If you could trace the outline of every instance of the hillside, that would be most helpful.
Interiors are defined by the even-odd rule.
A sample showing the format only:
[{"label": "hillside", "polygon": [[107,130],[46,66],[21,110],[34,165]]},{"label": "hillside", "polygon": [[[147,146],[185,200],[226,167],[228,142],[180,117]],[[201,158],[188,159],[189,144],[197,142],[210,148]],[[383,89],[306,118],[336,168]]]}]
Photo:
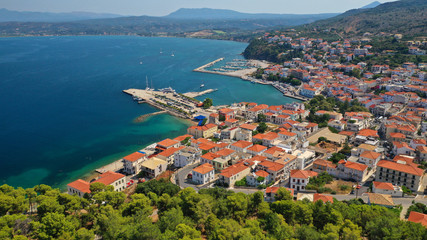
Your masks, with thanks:
[{"label": "hillside", "polygon": [[[45,35],[128,35],[155,36],[188,36],[197,35],[197,32],[203,31],[202,37],[216,38],[221,39],[235,39],[234,36],[244,36],[245,40],[250,39],[252,32],[262,29],[269,29],[280,26],[289,27],[309,23],[332,16],[337,14],[290,15],[281,15],[274,18],[268,18],[263,14],[257,15],[250,18],[244,18],[245,14],[232,11],[226,11],[220,10],[221,14],[217,15],[215,10],[209,10],[212,14],[206,16],[215,16],[219,18],[209,19],[201,18],[204,10],[197,10],[192,9],[192,14],[179,12],[166,17],[154,17],[146,16],[124,17],[108,19],[98,19],[81,21],[65,22],[6,22],[0,23],[0,36]],[[237,19],[236,15],[241,15]]]},{"label": "hillside", "polygon": [[427,27],[427,1],[423,0],[402,0],[400,1],[384,3],[374,8],[364,9],[359,9],[351,10],[332,18],[318,21],[304,26],[305,29],[334,30],[345,35],[351,36],[361,34],[368,32],[375,34],[382,32],[397,34],[397,33],[414,36],[421,35],[426,35]]},{"label": "hillside", "polygon": [[13,21],[26,22],[59,22],[74,21],[94,19],[99,19],[114,18],[121,17],[121,15],[104,13],[79,12],[61,13],[38,12],[18,11],[12,11],[4,8],[0,10],[0,22],[9,22]]},{"label": "hillside", "polygon": [[312,14],[274,14],[258,13],[254,14],[250,13],[243,13],[231,10],[221,9],[200,8],[189,9],[191,8],[182,8],[166,16],[166,18],[183,19],[228,19],[226,20],[235,19],[286,19],[290,20],[307,19],[315,20],[316,19],[323,19],[332,17],[338,15],[339,13]]}]

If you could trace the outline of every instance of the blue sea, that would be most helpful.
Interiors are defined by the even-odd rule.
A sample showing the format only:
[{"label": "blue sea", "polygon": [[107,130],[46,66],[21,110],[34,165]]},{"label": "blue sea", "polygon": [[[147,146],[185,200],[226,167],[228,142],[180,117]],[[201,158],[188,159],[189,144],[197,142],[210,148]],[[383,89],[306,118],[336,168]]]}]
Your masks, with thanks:
[{"label": "blue sea", "polygon": [[214,88],[219,90],[198,99],[212,98],[215,105],[230,104],[234,102],[249,101],[268,104],[282,104],[294,101],[283,96],[271,86],[256,85],[236,78],[224,76],[192,72],[195,68],[222,57],[229,61],[240,57],[247,44],[239,42],[175,38],[149,38],[126,36],[72,36],[68,37],[44,37],[0,38],[0,181],[13,186],[30,187],[42,183],[63,189],[67,183],[88,174],[96,168],[117,160],[154,142],[184,134],[188,126],[187,122],[169,115],[156,115],[141,123],[134,123],[134,119],[140,115],[157,111],[150,106],[133,102],[131,97],[121,91],[130,88],[146,88],[146,76],[155,88],[171,87],[180,92],[200,91],[200,85],[205,83],[205,89]]}]

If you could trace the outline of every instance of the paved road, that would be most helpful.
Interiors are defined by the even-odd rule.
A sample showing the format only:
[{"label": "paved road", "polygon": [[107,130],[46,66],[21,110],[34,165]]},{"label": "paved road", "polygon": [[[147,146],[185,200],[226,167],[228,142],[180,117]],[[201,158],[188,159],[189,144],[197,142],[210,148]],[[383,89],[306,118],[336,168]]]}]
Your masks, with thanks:
[{"label": "paved road", "polygon": [[195,163],[190,165],[188,165],[180,169],[176,176],[175,175],[176,184],[182,188],[185,188],[190,187],[195,189],[196,191],[200,189],[196,186],[197,185],[191,183],[187,178],[187,175],[192,172],[192,169],[199,165],[199,161]]}]

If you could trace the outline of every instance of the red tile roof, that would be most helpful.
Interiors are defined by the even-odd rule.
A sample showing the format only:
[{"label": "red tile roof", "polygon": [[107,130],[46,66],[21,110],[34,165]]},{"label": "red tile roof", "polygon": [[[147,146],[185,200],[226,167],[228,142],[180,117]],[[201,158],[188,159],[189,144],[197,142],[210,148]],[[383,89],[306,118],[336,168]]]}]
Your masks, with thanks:
[{"label": "red tile roof", "polygon": [[241,162],[228,167],[222,170],[221,175],[225,177],[229,178],[247,169],[248,169],[248,165],[247,167],[243,162]]},{"label": "red tile roof", "polygon": [[187,137],[192,138],[193,138],[193,136],[188,134],[184,134],[186,135],[179,136],[173,139],[180,142],[186,139]]},{"label": "red tile roof", "polygon": [[366,170],[368,167],[367,165],[359,163],[348,161],[345,163],[345,167],[348,168],[353,169],[358,171],[362,171],[362,172]]},{"label": "red tile roof", "polygon": [[167,138],[169,139],[166,139],[162,141],[157,143],[157,145],[158,145],[168,148],[180,142],[175,140],[174,140]]},{"label": "red tile roof", "polygon": [[274,146],[275,147],[272,147],[268,149],[263,153],[268,154],[272,155],[277,152],[282,152],[286,151],[282,149],[282,148]]},{"label": "red tile roof", "polygon": [[314,161],[313,164],[314,166],[314,164],[326,167],[332,168],[336,168],[336,165],[330,161],[321,159],[318,159]]},{"label": "red tile roof", "polygon": [[224,108],[219,110],[220,114],[224,114],[225,116],[225,114],[234,113],[234,110],[229,108]]},{"label": "red tile roof", "polygon": [[202,174],[202,175],[207,173],[213,171],[214,169],[212,165],[208,163],[204,163],[206,164],[203,164],[193,169],[193,171],[198,173]]},{"label": "red tile roof", "polygon": [[167,149],[160,153],[158,155],[166,157],[170,157],[171,156],[176,152],[184,148],[185,148],[185,146],[181,146],[177,148],[176,147],[172,147]]},{"label": "red tile roof", "polygon": [[238,141],[232,144],[232,146],[239,147],[237,148],[242,148],[242,149],[250,146],[254,144],[252,143],[247,141],[241,140],[239,141]]},{"label": "red tile roof", "polygon": [[393,138],[399,138],[404,139],[407,137],[405,135],[401,133],[393,132],[394,133],[390,133],[390,137]]},{"label": "red tile roof", "polygon": [[373,183],[374,187],[378,189],[389,190],[394,190],[394,188],[392,184],[387,182],[379,182],[373,181]]},{"label": "red tile roof", "polygon": [[145,155],[145,154],[138,152],[134,152],[136,153],[133,153],[129,155],[124,157],[123,159],[128,160],[126,161],[134,162],[144,157]]},{"label": "red tile roof", "polygon": [[409,216],[407,220],[415,223],[419,223],[426,227],[427,227],[427,214],[419,213],[420,212],[411,211]]},{"label": "red tile roof", "polygon": [[376,152],[370,151],[365,151],[359,156],[361,157],[370,159],[375,160],[381,156],[381,154]]},{"label": "red tile roof", "polygon": [[262,151],[268,148],[266,147],[261,145],[255,144],[257,145],[254,145],[248,148],[247,150],[255,152],[257,152],[257,153]]},{"label": "red tile roof", "polygon": [[313,197],[313,202],[316,202],[320,200],[324,202],[325,203],[327,203],[329,201],[331,203],[333,203],[333,197],[331,196],[326,196],[322,194],[316,193],[315,193]]},{"label": "red tile roof", "polygon": [[355,132],[349,131],[342,131],[337,134],[348,136],[352,136],[356,133]]},{"label": "red tile roof", "polygon": [[264,167],[271,171],[275,171],[275,172],[279,171],[285,167],[285,165],[280,163],[270,161],[266,160],[262,160],[264,161],[260,161],[262,162],[258,164],[261,166],[265,166]]},{"label": "red tile roof", "polygon": [[233,150],[228,148],[223,148],[225,149],[220,150],[215,153],[216,154],[223,157],[228,156],[236,151]]},{"label": "red tile roof", "polygon": [[403,172],[414,175],[418,176],[422,176],[424,172],[424,170],[417,167],[413,165],[409,164],[401,164],[396,162],[385,160],[380,160],[377,165],[378,167],[382,167],[384,168],[393,170]]},{"label": "red tile roof", "polygon": [[68,186],[78,190],[79,191],[83,193],[90,193],[90,183],[80,179],[77,180],[66,185]]},{"label": "red tile roof", "polygon": [[376,137],[378,138],[379,136],[376,130],[368,129],[363,129],[359,131],[358,135],[368,137]]},{"label": "red tile roof", "polygon": [[269,176],[269,173],[265,171],[261,170],[257,170],[259,171],[255,172],[256,175],[262,177],[266,178],[267,177]]},{"label": "red tile roof", "polygon": [[240,125],[240,128],[249,130],[254,131],[257,127],[257,126],[249,124],[244,124]]},{"label": "red tile roof", "polygon": [[108,172],[101,174],[99,179],[94,182],[97,182],[102,183],[106,185],[109,185],[120,179],[125,177],[125,175],[119,173],[111,172],[113,171],[108,171]]},{"label": "red tile roof", "polygon": [[305,170],[291,170],[290,176],[292,177],[290,178],[296,178],[307,179],[311,177],[317,176],[319,174],[313,171]]},{"label": "red tile roof", "polygon": [[203,158],[209,160],[213,160],[220,157],[220,156],[214,153],[209,152],[201,156]]}]

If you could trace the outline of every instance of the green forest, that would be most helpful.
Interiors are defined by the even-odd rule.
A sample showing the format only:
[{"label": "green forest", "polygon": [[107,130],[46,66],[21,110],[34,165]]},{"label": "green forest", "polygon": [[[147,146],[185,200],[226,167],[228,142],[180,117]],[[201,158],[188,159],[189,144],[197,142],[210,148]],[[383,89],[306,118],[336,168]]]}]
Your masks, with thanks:
[{"label": "green forest", "polygon": [[307,200],[294,201],[286,189],[280,188],[276,195],[276,201],[272,203],[265,202],[262,191],[251,194],[237,193],[221,188],[202,189],[198,192],[191,188],[182,189],[165,180],[153,180],[138,185],[134,194],[128,196],[122,192],[116,192],[100,183],[91,184],[91,193],[81,198],[63,193],[46,185],[39,185],[30,189],[16,188],[6,185],[0,186],[0,239],[94,239],[95,235],[103,239],[210,239],[214,240],[237,239],[305,239],[309,240],[324,239],[359,239],[363,237],[370,239],[427,239],[427,230],[422,225],[400,220],[397,212],[383,207],[366,205],[360,200],[345,202],[324,203],[320,201],[313,203]]},{"label": "green forest", "polygon": [[265,60],[276,63],[283,63],[283,61],[288,61],[294,58],[303,58],[304,55],[302,50],[298,49],[292,49],[290,44],[285,44],[281,45],[275,44],[269,44],[266,40],[262,39],[253,39],[243,53],[244,57],[248,59],[254,59]]}]

